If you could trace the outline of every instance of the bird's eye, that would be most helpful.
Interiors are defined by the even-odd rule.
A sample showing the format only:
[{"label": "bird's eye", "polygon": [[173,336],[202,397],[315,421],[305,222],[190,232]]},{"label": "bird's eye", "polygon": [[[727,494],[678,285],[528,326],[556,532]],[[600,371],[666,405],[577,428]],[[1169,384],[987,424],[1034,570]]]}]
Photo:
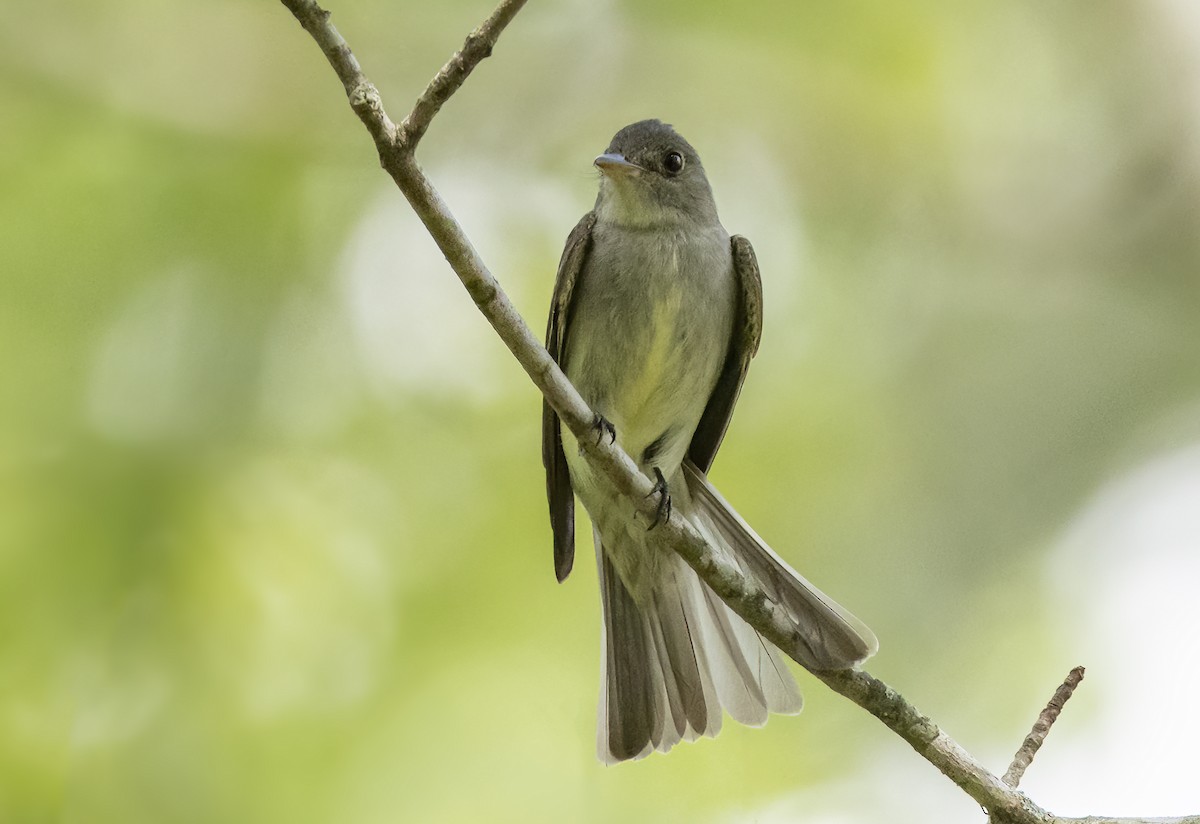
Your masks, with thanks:
[{"label": "bird's eye", "polygon": [[679,152],[673,151],[665,155],[663,162],[665,170],[672,174],[677,174],[683,170],[685,164],[684,157]]}]

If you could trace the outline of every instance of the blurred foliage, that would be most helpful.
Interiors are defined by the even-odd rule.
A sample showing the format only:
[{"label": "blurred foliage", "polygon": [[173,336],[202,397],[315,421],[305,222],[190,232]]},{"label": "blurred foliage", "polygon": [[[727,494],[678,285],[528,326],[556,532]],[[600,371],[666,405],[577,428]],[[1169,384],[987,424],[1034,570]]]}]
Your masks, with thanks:
[{"label": "blurred foliage", "polygon": [[[554,586],[538,449],[538,399],[388,183],[318,50],[278,3],[11,2],[0,46],[0,585],[0,820],[18,822],[752,820],[777,797],[849,775],[887,738],[873,722],[801,675],[809,710],[759,731],[737,729],[636,765],[603,770],[592,757],[599,621],[591,565]],[[652,115],[674,122],[703,154],[727,226],[755,241],[768,300],[765,340],[713,478],[776,549],[875,628],[884,647],[872,667],[949,726],[1010,750],[1051,681],[1074,663],[1045,626],[1040,567],[1056,537],[1095,488],[1155,454],[1196,440],[1200,382],[1197,93],[1200,25],[1181,2],[755,2],[531,3],[429,133],[422,161],[532,325],[540,329],[562,239],[595,195],[589,162],[621,124]],[[485,2],[332,4],[329,8],[397,117],[490,5]],[[831,784],[852,817],[858,793]]]}]

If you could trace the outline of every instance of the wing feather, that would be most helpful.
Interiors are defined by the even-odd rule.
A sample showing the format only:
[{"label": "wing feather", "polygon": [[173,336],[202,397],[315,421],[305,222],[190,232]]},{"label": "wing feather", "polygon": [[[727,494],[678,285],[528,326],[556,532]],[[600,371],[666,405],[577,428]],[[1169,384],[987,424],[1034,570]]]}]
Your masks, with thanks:
[{"label": "wing feather", "polygon": [[745,237],[734,234],[731,238],[732,265],[738,288],[738,303],[730,345],[722,371],[690,444],[688,457],[702,472],[707,473],[722,442],[752,359],[757,351],[762,334],[763,304],[760,274],[753,248]]},{"label": "wing feather", "polygon": [[[555,575],[558,581],[564,581],[572,569],[574,557],[574,495],[562,443],[558,416],[543,398],[542,429],[542,456],[546,474],[546,486],[553,537]],[[574,289],[590,250],[592,231],[596,219],[594,212],[589,212],[577,224],[568,237],[559,265],[547,324],[546,347],[552,358],[562,367]]]}]

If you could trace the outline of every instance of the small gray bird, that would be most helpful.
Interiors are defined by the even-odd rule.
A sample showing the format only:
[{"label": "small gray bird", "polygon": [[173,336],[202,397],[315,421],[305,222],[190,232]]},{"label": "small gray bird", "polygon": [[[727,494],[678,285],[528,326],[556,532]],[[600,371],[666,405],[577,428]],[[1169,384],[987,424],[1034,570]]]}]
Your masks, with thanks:
[{"label": "small gray bird", "polygon": [[631,506],[589,468],[571,434],[547,403],[543,411],[543,450],[557,577],[561,582],[571,571],[574,552],[574,494],[578,494],[591,517],[598,564],[604,626],[598,733],[598,755],[606,764],[669,749],[677,742],[719,732],[723,706],[738,722],[759,727],[771,712],[798,713],[803,701],[777,652],[715,595],[679,557],[648,546],[649,530],[664,519],[684,517],[786,611],[799,627],[805,644],[804,665],[816,671],[853,667],[877,651],[872,631],[796,573],[763,542],[706,479],[762,333],[762,295],[756,259],[749,241],[723,229],[698,153],[672,127],[653,119],[622,128],[595,162],[601,173],[597,204],[570,232],[559,266],[548,323],[547,348],[596,415],[596,437],[614,439],[656,483],[657,517],[650,525],[632,520]]}]

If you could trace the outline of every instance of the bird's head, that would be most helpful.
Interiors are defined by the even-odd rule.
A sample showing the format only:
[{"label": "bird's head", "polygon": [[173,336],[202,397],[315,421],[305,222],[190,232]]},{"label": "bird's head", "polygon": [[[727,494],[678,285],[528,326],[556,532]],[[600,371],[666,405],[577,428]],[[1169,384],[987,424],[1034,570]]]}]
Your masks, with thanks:
[{"label": "bird's head", "polygon": [[708,225],[717,221],[716,207],[700,158],[692,146],[670,126],[658,120],[643,120],[627,126],[616,133],[605,152],[595,159],[594,164],[601,172],[600,189],[596,204],[597,217],[602,221],[632,227],[646,228],[694,223]]}]

